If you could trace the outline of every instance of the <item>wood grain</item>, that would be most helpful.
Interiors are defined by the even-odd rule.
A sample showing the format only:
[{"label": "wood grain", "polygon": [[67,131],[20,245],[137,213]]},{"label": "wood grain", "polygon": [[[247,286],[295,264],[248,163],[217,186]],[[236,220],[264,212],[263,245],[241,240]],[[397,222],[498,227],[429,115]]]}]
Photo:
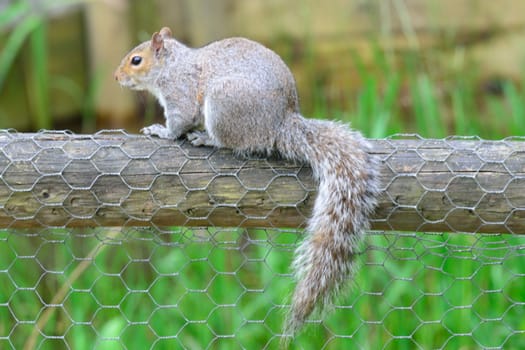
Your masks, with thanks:
[{"label": "wood grain", "polygon": [[[313,205],[316,188],[309,168],[277,159],[235,158],[230,151],[207,148],[195,148],[183,141],[168,141],[116,132],[102,132],[92,135],[75,135],[59,132],[45,132],[36,134],[0,133],[0,228],[111,226],[154,226],[287,227],[303,227]],[[381,182],[383,190],[371,229],[434,232],[525,233],[525,142],[518,139],[496,141],[456,138],[441,140],[429,140],[416,137],[400,137],[382,140],[370,140],[373,154],[381,159]]]}]

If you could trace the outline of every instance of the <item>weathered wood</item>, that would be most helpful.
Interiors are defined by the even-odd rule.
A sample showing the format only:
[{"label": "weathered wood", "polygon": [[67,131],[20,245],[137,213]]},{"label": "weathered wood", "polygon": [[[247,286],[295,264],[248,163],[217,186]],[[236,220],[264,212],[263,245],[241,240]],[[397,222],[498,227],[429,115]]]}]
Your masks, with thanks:
[{"label": "weathered wood", "polygon": [[[0,228],[106,226],[181,226],[302,227],[311,210],[316,188],[309,168],[274,159],[241,159],[233,157],[230,151],[193,147],[182,141],[175,142],[116,132],[101,132],[94,135],[74,135],[63,133],[22,134],[3,132],[0,136]],[[383,191],[372,225],[373,229],[386,230],[525,233],[525,142],[517,138],[500,141],[454,138],[443,140],[431,140],[410,137],[397,139],[371,140],[373,153],[382,160],[381,177]]]}]

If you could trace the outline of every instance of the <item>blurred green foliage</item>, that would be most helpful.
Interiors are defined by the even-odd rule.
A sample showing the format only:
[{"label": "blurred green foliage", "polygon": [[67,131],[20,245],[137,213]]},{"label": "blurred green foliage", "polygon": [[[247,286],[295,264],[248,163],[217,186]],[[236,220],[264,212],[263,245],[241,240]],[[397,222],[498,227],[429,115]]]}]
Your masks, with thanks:
[{"label": "blurred green foliage", "polygon": [[[15,348],[21,348],[31,340],[40,349],[65,348],[61,336],[74,349],[179,349],[238,349],[277,348],[287,301],[293,287],[290,269],[294,246],[300,238],[298,230],[195,230],[178,228],[162,233],[147,229],[128,229],[117,235],[98,229],[45,231],[38,235],[0,231],[0,282],[0,343],[8,334]],[[388,349],[441,348],[470,349],[499,347],[517,349],[525,347],[523,332],[525,322],[523,263],[525,258],[520,250],[524,239],[514,236],[451,234],[378,233],[370,236],[359,257],[362,266],[357,275],[354,288],[339,303],[322,325],[314,319],[293,343],[292,349],[339,349],[343,348]],[[45,340],[31,323],[46,317],[46,321],[38,326],[42,333],[59,338]],[[64,287],[66,293],[56,300],[57,289]],[[15,318],[28,326],[11,327]],[[43,309],[44,303],[58,306]]]},{"label": "blurred green foliage", "polygon": [[[0,32],[5,39],[4,43],[0,47],[0,93],[8,88],[6,84],[7,78],[17,59],[22,62],[24,74],[20,77],[25,82],[17,87],[24,86],[26,90],[18,92],[27,95],[27,106],[23,106],[28,111],[31,118],[32,129],[52,129],[54,125],[54,120],[51,114],[51,94],[54,89],[62,92],[76,103],[83,118],[82,125],[77,129],[86,132],[95,132],[95,111],[94,98],[100,79],[97,75],[90,78],[86,91],[71,79],[66,76],[54,76],[49,73],[49,61],[52,57],[48,51],[48,25],[51,14],[85,2],[85,0],[43,0],[35,2],[27,0],[9,1],[9,3],[0,11]],[[4,120],[10,120],[14,116],[4,116]]]},{"label": "blurred green foliage", "polygon": [[[335,102],[327,97],[322,78],[313,79],[317,84],[310,87],[313,98],[309,101],[303,101],[305,115],[320,118],[332,118],[347,121],[370,137],[379,138],[395,133],[417,133],[425,137],[442,137],[453,134],[466,135],[477,135],[483,138],[495,139],[525,133],[525,79],[493,81],[493,88],[486,88],[475,66],[443,72],[437,70],[430,57],[438,52],[418,50],[396,53],[397,58],[393,59],[392,54],[371,40],[373,59],[365,64],[358,53],[352,54],[355,69],[342,73],[350,79],[357,77],[361,84],[356,95],[347,94],[346,101]],[[0,13],[0,31],[6,39],[0,49],[0,93],[6,89],[6,78],[15,61],[23,49],[26,57],[24,69],[29,112],[33,120],[33,129],[53,128],[54,121],[50,111],[50,95],[54,89],[62,92],[71,99],[78,108],[83,119],[76,131],[93,132],[96,128],[97,107],[94,100],[102,78],[92,71],[86,86],[81,87],[66,76],[54,76],[49,73],[49,54],[47,47],[49,12],[84,2],[83,0],[38,1],[39,6],[28,0],[10,1]],[[311,35],[307,35],[302,43],[301,55],[304,62],[303,74],[316,75],[315,44]],[[292,64],[294,43],[290,42],[288,53],[283,52],[284,58]],[[281,47],[287,40],[276,38]]]},{"label": "blurred green foliage", "polygon": [[5,81],[8,73],[22,46],[26,40],[29,40],[31,65],[29,81],[29,90],[33,92],[32,97],[32,105],[35,117],[35,125],[39,128],[51,128],[52,124],[49,112],[49,91],[48,86],[49,78],[47,74],[47,55],[45,47],[45,15],[33,10],[29,1],[19,1],[17,2],[11,2],[0,14],[0,31],[5,30],[5,28],[14,24],[13,29],[8,38],[0,54],[0,91],[5,88]]}]

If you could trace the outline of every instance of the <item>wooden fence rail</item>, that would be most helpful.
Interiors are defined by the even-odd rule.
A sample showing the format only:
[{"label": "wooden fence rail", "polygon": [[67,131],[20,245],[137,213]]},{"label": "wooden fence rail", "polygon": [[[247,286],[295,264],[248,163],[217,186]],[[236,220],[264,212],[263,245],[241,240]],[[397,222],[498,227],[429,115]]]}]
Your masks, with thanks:
[{"label": "wooden fence rail", "polygon": [[[309,168],[276,159],[236,158],[227,150],[216,150],[204,147],[196,148],[183,141],[170,141],[128,134],[120,131],[102,131],[93,135],[76,135],[65,132],[42,132],[30,135],[3,130],[0,134],[0,228],[107,226],[153,226],[284,227],[302,227],[310,212],[316,189]],[[496,141],[456,137],[434,140],[408,135],[371,141],[373,153],[382,160],[381,177],[383,191],[372,225],[372,229],[436,232],[525,233],[525,141],[519,137]]]}]

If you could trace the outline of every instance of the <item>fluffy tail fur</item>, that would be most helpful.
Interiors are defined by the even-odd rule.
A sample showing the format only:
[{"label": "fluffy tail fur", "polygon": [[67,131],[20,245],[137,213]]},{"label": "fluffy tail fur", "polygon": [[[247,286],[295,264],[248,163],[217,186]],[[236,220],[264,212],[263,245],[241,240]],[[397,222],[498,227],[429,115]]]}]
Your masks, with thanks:
[{"label": "fluffy tail fur", "polygon": [[285,331],[287,336],[294,336],[309,316],[316,308],[320,310],[331,303],[355,269],[354,255],[364,230],[368,229],[368,217],[374,209],[378,192],[376,161],[367,153],[368,143],[359,133],[351,130],[347,126],[335,122],[306,119],[297,114],[292,114],[286,118],[284,123],[288,124],[281,127],[283,131],[277,141],[277,148],[284,157],[309,163],[319,184],[319,188],[312,215],[307,227],[307,236],[297,250],[293,266],[298,281],[291,304],[291,309],[286,322]]}]

